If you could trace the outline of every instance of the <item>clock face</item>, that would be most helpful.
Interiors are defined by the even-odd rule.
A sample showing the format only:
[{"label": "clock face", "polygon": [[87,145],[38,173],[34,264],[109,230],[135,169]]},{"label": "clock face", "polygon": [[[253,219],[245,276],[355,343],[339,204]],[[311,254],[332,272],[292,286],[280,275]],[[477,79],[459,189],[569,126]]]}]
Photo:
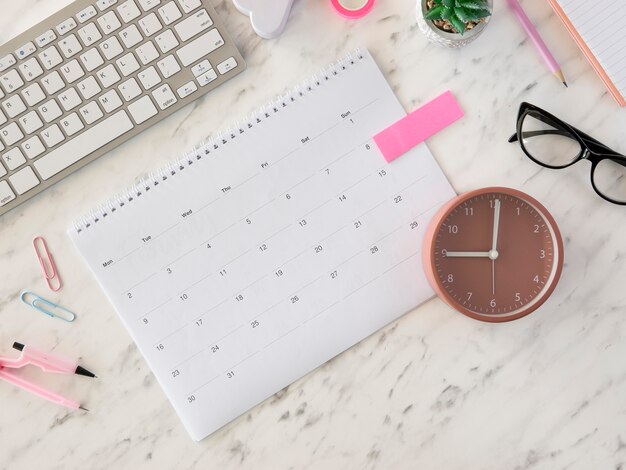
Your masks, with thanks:
[{"label": "clock face", "polygon": [[552,292],[558,280],[562,266],[562,241],[554,220],[540,203],[523,193],[505,188],[488,188],[463,195],[453,201],[434,220],[427,240],[430,262],[430,279],[439,295],[457,310],[475,318],[488,321],[507,321],[526,315],[540,306]]}]

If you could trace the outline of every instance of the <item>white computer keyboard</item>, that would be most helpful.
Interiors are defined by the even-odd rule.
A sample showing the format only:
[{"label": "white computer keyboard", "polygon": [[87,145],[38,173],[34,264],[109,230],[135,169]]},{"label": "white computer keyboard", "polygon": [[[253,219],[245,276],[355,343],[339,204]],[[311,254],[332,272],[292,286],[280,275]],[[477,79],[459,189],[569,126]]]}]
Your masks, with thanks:
[{"label": "white computer keyboard", "polygon": [[101,155],[216,87],[246,68],[239,52],[225,32],[208,0],[79,0],[0,47],[0,216]]}]

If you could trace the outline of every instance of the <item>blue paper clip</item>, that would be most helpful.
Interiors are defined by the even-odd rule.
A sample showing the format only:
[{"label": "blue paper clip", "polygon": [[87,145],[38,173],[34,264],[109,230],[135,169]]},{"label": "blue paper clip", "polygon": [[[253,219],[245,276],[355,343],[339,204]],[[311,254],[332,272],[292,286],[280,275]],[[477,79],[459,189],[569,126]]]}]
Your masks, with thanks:
[{"label": "blue paper clip", "polygon": [[[73,322],[77,315],[67,309],[28,291],[21,291],[20,298],[22,302],[44,314],[53,318],[58,318],[66,322]],[[27,296],[31,296],[34,300],[29,301],[24,298]],[[42,305],[50,308],[43,308]]]}]

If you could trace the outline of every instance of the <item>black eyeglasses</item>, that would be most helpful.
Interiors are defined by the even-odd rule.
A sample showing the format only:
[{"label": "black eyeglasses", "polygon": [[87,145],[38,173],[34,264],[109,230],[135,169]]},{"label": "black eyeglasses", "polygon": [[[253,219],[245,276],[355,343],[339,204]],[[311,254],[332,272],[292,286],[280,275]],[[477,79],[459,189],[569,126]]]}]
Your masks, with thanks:
[{"label": "black eyeglasses", "polygon": [[591,162],[591,184],[598,195],[610,202],[621,205],[626,205],[626,156],[617,152],[540,108],[524,101],[520,106],[517,121],[517,133],[510,138],[509,142],[519,141],[520,145],[527,156],[536,163],[547,168],[556,169],[566,168],[582,160],[587,160]]}]

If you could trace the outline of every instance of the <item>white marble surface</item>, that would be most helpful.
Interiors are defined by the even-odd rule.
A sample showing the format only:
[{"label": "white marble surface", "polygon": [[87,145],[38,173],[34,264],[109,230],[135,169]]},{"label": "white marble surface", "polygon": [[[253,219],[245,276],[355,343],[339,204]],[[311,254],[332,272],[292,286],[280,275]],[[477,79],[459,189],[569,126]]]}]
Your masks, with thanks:
[{"label": "white marble surface", "polygon": [[[186,469],[190,468],[319,469],[626,469],[626,208],[606,204],[591,191],[586,163],[559,173],[540,169],[506,140],[513,131],[518,104],[525,99],[546,108],[613,147],[626,153],[626,111],[617,107],[548,6],[542,0],[526,0],[524,4],[563,64],[571,88],[565,89],[547,71],[503,2],[498,2],[493,20],[479,41],[461,51],[441,50],[426,44],[414,21],[414,0],[380,0],[369,17],[353,24],[337,17],[326,0],[297,0],[283,37],[267,42],[253,35],[247,20],[226,0],[216,5],[248,63],[249,71],[0,219],[0,350],[7,353],[15,339],[70,356],[81,356],[84,365],[98,373],[98,380],[28,374],[64,393],[83,400],[91,413],[73,413],[0,383],[0,469]],[[434,299],[287,388],[199,444],[191,441],[118,318],[64,232],[74,218],[130,184],[136,176],[157,168],[186,148],[358,45],[367,45],[408,110],[450,88],[466,110],[466,118],[429,141],[432,151],[458,192],[488,185],[507,185],[527,191],[548,206],[560,225],[566,243],[566,262],[561,283],[543,309],[522,320],[504,325],[483,324],[463,317]],[[81,313],[77,323],[70,325],[40,317],[19,302],[18,292],[25,287],[47,294],[29,240],[39,234],[46,236],[67,285],[59,294],[49,296]],[[0,41],[4,41],[67,4],[68,0],[0,0]]]}]

